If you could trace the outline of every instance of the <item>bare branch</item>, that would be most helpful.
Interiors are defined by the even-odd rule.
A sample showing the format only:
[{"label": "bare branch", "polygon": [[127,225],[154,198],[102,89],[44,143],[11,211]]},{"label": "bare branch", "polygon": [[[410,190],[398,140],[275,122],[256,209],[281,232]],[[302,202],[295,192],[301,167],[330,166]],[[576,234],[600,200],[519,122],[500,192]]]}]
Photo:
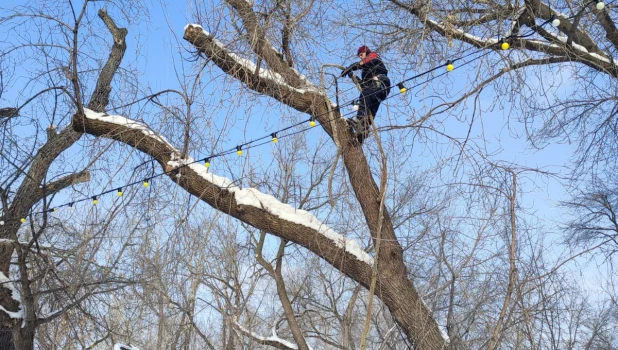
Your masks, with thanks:
[{"label": "bare branch", "polygon": [[248,330],[241,325],[235,320],[230,320],[229,322],[232,326],[234,330],[250,338],[260,344],[270,346],[278,349],[287,350],[296,350],[298,349],[296,345],[284,340],[280,338],[275,334],[269,337],[264,337],[254,333]]}]

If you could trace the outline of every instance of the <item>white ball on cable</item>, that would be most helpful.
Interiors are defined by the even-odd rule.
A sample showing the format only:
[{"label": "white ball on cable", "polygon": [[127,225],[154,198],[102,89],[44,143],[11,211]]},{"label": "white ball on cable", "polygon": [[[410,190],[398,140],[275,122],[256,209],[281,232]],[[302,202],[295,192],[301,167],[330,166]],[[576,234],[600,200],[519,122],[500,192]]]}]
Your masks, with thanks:
[{"label": "white ball on cable", "polygon": [[598,3],[597,1],[596,8],[598,10],[603,10],[605,7],[605,5],[603,1],[599,1]]}]

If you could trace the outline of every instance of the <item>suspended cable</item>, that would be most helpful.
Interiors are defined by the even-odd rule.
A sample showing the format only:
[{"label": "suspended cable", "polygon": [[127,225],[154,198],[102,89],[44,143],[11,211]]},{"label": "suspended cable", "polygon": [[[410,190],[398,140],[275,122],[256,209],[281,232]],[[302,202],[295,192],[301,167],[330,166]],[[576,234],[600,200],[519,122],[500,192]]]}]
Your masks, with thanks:
[{"label": "suspended cable", "polygon": [[[280,139],[293,136],[310,130],[317,125],[316,119],[329,113],[327,112],[319,115],[313,115],[309,118],[265,135],[245,142],[237,145],[233,148],[216,153],[210,154],[209,156],[183,164],[171,170],[156,174],[100,193],[55,206],[50,209],[36,212],[32,211],[19,219],[23,224],[27,221],[26,217],[47,212],[55,212],[60,208],[65,207],[72,208],[75,204],[89,200],[92,200],[92,205],[97,205],[100,197],[115,191],[118,197],[123,196],[123,189],[136,185],[141,183],[144,188],[150,187],[150,181],[163,175],[176,174],[183,168],[189,165],[197,163],[203,163],[205,168],[209,168],[213,159],[235,153],[240,156],[243,154],[243,150],[247,150],[271,143],[277,143]],[[382,89],[389,89],[395,86],[399,89],[399,93],[392,94],[385,98],[385,100],[406,92],[421,85],[426,84],[435,79],[441,77],[457,68],[454,64],[486,49],[479,49],[463,56],[449,60],[443,64],[439,65],[428,70],[405,79],[397,83]],[[436,71],[441,68],[446,68],[446,71],[408,88],[405,85],[405,83],[422,77]],[[510,46],[507,40],[510,38],[517,38],[521,36],[512,35],[502,39],[498,42],[503,50],[508,50]],[[356,100],[354,99],[339,106],[339,118],[355,112],[347,113],[343,113],[340,108],[349,105],[354,105]],[[557,27],[560,23],[558,18],[553,15],[550,20],[546,21],[538,27],[541,27],[549,23]],[[488,50],[487,52],[461,64],[460,67],[467,65],[493,52]],[[597,1],[597,9],[602,10],[605,6],[603,2],[599,0],[593,0],[586,5]],[[285,132],[296,127],[309,124],[308,126],[297,131],[289,133]],[[0,221],[1,226],[6,221]],[[373,93],[378,93],[381,91],[377,91]],[[329,119],[326,122],[333,120]]]}]

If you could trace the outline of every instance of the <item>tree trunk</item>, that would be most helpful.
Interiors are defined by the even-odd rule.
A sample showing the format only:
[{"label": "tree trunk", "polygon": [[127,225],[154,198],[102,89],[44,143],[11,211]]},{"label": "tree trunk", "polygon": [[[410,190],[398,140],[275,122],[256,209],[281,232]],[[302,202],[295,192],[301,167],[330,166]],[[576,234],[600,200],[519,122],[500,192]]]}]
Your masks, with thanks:
[{"label": "tree trunk", "polygon": [[[17,242],[17,234],[21,226],[20,220],[30,213],[34,205],[44,197],[57,192],[76,183],[86,181],[82,176],[83,172],[70,175],[52,183],[48,183],[43,190],[40,185],[44,182],[50,167],[59,155],[74,144],[83,134],[79,131],[70,126],[58,133],[52,129],[48,134],[48,140],[38,151],[33,159],[26,175],[15,195],[15,199],[8,209],[8,214],[3,218],[5,225],[0,226],[0,239],[7,239]],[[114,41],[110,55],[106,64],[101,71],[98,81],[91,98],[88,107],[98,111],[103,111],[109,101],[109,95],[111,91],[111,82],[124,56],[126,49],[125,37],[129,32],[124,28],[118,28],[108,14],[103,10],[99,10],[98,14],[112,34]],[[13,344],[5,349],[26,350],[32,350],[34,346],[34,337],[37,324],[35,306],[30,297],[29,300],[22,300],[21,309],[27,308],[28,313],[24,312],[24,318],[29,313],[33,319],[27,319],[23,322],[19,319],[13,319],[6,313],[0,310],[0,345]],[[9,274],[9,267],[14,250],[14,246],[3,242],[0,246],[0,272],[10,279]],[[21,304],[12,298],[11,290],[0,285],[0,304],[6,311],[17,312]],[[21,282],[29,283],[27,272],[21,271],[19,277]],[[76,91],[81,88],[76,84]]]}]

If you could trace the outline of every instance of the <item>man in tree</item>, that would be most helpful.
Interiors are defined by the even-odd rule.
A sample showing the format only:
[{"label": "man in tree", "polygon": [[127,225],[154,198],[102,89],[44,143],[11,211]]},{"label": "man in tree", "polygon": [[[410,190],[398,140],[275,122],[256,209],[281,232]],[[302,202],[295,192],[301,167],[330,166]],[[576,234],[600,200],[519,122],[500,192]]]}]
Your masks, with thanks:
[{"label": "man in tree", "polygon": [[375,117],[381,102],[387,97],[390,92],[390,81],[387,75],[388,71],[384,63],[378,54],[371,51],[369,47],[363,45],[358,48],[357,53],[361,60],[351,65],[342,72],[341,77],[346,76],[353,77],[352,71],[358,70],[362,70],[360,82],[361,92],[359,98],[359,106],[357,116],[348,119],[349,125],[355,132],[358,140],[361,144],[368,135],[371,118]]}]

